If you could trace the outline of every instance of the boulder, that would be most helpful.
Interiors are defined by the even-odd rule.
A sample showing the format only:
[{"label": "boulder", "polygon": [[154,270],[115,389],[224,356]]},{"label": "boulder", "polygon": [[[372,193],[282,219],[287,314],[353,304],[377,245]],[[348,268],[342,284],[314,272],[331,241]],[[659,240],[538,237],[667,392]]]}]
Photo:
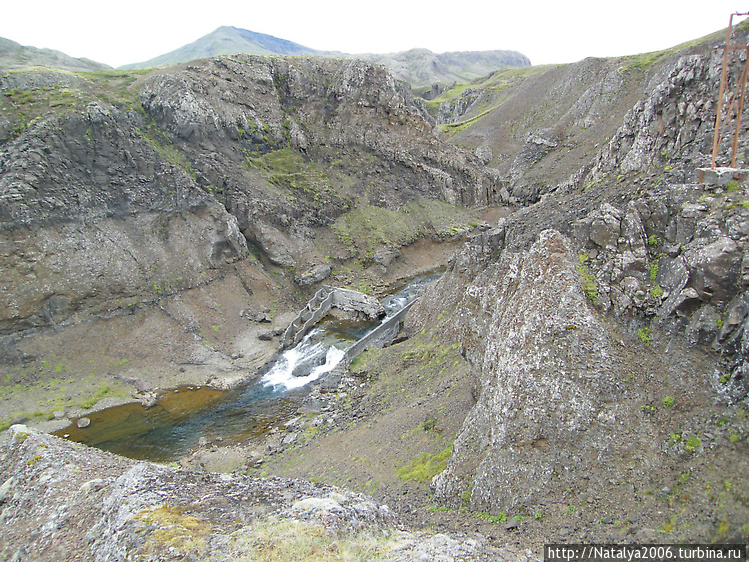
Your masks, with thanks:
[{"label": "boulder", "polygon": [[699,295],[701,300],[715,304],[722,304],[732,299],[736,292],[740,278],[743,255],[742,251],[734,241],[727,237],[721,237],[706,246],[689,249],[684,254],[685,261],[689,271],[689,286],[694,288]]},{"label": "boulder", "polygon": [[297,263],[293,243],[288,237],[275,227],[259,222],[254,225],[249,231],[245,233],[249,237],[254,240],[272,263],[278,266],[285,267],[294,267]]},{"label": "boulder", "polygon": [[386,248],[377,251],[373,257],[373,261],[377,264],[387,268],[393,260],[400,256],[400,252],[395,248]]},{"label": "boulder", "polygon": [[671,293],[680,292],[686,285],[689,278],[689,272],[683,259],[680,255],[675,258],[663,257],[658,260],[658,272],[656,280],[661,287]]},{"label": "boulder", "polygon": [[621,220],[621,215],[620,211],[608,203],[603,203],[599,210],[590,213],[590,232],[589,237],[592,242],[602,248],[615,248],[620,234]]},{"label": "boulder", "polygon": [[302,274],[295,279],[298,284],[305,286],[310,286],[326,279],[330,276],[332,270],[330,264],[322,264],[318,265],[314,265],[309,268]]},{"label": "boulder", "polygon": [[689,340],[693,344],[706,344],[712,341],[716,336],[718,332],[718,321],[720,317],[714,307],[708,304],[701,308],[691,316],[691,319],[686,329],[686,334]]}]

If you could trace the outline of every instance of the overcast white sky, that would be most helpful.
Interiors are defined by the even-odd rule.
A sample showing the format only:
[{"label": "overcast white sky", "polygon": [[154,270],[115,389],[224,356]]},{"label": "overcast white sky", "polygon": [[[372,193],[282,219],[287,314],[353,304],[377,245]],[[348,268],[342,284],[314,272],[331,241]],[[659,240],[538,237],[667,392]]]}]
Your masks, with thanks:
[{"label": "overcast white sky", "polygon": [[6,2],[0,11],[0,36],[26,45],[56,49],[76,57],[85,57],[114,66],[146,60],[187,44],[225,24],[287,39],[315,49],[360,53],[366,52],[387,53],[421,47],[436,51],[512,49],[527,55],[533,64],[573,62],[589,56],[616,56],[660,50],[726,28],[731,12],[749,12],[749,0],[647,0],[579,2],[572,0],[511,0],[457,0],[450,2],[411,0],[378,0],[363,2],[348,0],[213,0],[192,8],[190,0],[130,0],[126,2],[108,2],[100,0],[29,0]]}]

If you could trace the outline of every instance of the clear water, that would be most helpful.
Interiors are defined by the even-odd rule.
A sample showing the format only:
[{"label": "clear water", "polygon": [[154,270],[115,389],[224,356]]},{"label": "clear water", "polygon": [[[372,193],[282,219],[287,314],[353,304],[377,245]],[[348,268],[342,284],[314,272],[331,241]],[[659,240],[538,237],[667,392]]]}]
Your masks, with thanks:
[{"label": "clear water", "polygon": [[[187,386],[165,391],[154,406],[147,408],[138,403],[114,407],[86,416],[92,421],[88,427],[81,429],[74,424],[54,434],[62,437],[132,458],[156,461],[169,461],[178,459],[195,447],[201,437],[213,440],[220,438],[226,443],[242,442],[261,437],[271,429],[295,415],[310,383],[334,369],[343,357],[345,349],[377,326],[379,322],[355,322],[325,319],[295,347],[286,351],[256,379],[229,391]],[[388,317],[394,314],[419,294],[423,287],[438,278],[441,272],[413,278],[382,300]]]}]

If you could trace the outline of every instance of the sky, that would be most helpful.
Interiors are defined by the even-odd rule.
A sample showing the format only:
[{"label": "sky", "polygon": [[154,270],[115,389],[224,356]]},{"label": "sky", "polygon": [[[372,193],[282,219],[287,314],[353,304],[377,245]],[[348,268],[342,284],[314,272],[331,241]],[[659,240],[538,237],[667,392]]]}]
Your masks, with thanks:
[{"label": "sky", "polygon": [[286,39],[314,49],[358,53],[391,53],[419,47],[435,52],[506,49],[519,51],[529,57],[533,65],[575,62],[589,56],[602,57],[636,54],[665,49],[725,28],[732,12],[749,12],[749,0],[631,0],[624,2],[557,0],[513,1],[489,0],[455,0],[451,2],[412,0],[377,0],[363,3],[350,0],[244,0],[212,0],[198,5],[185,0],[130,0],[126,2],[107,2],[87,0],[28,0],[7,2],[0,12],[0,36],[30,46],[55,49],[75,57],[84,57],[116,67],[153,58],[191,42],[225,24]]}]

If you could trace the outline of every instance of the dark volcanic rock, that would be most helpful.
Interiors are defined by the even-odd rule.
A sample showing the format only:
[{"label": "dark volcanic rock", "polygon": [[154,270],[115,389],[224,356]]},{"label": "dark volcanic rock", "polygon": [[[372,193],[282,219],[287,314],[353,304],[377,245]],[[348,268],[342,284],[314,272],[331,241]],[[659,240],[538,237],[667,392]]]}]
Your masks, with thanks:
[{"label": "dark volcanic rock", "polygon": [[[154,71],[123,91],[112,92],[82,77],[53,76],[51,86],[15,75],[0,82],[3,92],[17,92],[17,121],[8,121],[0,153],[0,282],[4,286],[0,333],[58,324],[75,316],[117,307],[122,302],[148,302],[220,277],[225,265],[248,256],[248,241],[274,265],[292,268],[310,253],[316,229],[329,225],[354,206],[354,201],[395,209],[420,197],[468,205],[497,204],[501,199],[498,175],[484,167],[471,153],[438,141],[409,91],[382,67],[360,61],[267,58],[238,55]],[[27,126],[22,119],[26,99],[50,107]],[[324,280],[327,270],[318,269],[303,277],[302,284]],[[61,106],[53,96],[72,101]]]}]

